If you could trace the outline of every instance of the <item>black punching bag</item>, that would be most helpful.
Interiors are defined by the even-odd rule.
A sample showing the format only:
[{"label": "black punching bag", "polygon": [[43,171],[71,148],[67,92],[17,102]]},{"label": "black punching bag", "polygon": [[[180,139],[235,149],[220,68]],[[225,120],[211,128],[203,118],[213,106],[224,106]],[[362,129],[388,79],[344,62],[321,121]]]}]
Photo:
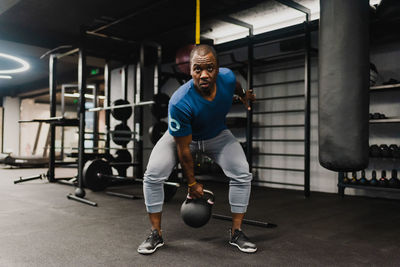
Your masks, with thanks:
[{"label": "black punching bag", "polygon": [[322,166],[332,171],[356,171],[366,168],[368,164],[369,110],[369,0],[320,0],[319,60],[319,161]]}]

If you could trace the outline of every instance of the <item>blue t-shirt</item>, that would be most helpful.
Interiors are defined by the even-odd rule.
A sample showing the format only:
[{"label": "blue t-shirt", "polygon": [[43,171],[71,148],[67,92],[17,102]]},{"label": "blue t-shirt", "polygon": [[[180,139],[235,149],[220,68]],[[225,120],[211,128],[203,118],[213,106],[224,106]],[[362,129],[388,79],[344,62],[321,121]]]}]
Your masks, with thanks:
[{"label": "blue t-shirt", "polygon": [[231,107],[236,84],[236,78],[233,72],[226,68],[220,68],[216,81],[216,97],[211,101],[204,99],[195,89],[192,79],[180,87],[172,96],[169,103],[169,111],[168,122],[170,135],[178,137],[192,134],[192,140],[196,141],[209,139],[218,135],[222,130],[226,129],[225,118]]}]

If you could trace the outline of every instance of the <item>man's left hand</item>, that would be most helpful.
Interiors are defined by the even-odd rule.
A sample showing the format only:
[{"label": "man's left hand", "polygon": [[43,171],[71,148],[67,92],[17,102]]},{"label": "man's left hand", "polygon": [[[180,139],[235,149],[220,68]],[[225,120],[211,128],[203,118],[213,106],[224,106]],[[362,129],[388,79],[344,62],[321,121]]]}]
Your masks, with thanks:
[{"label": "man's left hand", "polygon": [[251,102],[255,101],[255,94],[253,93],[253,89],[249,89],[245,91],[245,95],[239,98],[244,105],[246,106],[247,110],[251,110],[250,103]]}]

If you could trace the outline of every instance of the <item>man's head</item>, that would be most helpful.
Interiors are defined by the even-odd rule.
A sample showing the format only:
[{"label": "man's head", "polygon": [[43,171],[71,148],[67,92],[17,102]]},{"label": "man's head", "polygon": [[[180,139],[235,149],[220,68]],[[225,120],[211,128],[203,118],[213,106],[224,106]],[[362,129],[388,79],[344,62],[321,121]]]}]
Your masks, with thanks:
[{"label": "man's head", "polygon": [[218,68],[219,68],[217,55],[213,47],[206,45],[199,45],[194,47],[190,55],[191,74],[194,82],[194,86],[204,94],[207,95],[211,94],[211,93],[215,87],[215,84],[218,73]]}]

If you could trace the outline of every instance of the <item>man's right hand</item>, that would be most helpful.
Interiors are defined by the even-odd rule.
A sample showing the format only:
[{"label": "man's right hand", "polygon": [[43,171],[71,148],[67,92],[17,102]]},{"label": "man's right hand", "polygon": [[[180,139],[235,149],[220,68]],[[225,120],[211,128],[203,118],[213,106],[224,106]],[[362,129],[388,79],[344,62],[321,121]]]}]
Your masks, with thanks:
[{"label": "man's right hand", "polygon": [[196,183],[196,184],[188,188],[188,193],[190,197],[194,199],[199,198],[201,198],[204,194],[203,189],[203,185],[199,183]]}]

